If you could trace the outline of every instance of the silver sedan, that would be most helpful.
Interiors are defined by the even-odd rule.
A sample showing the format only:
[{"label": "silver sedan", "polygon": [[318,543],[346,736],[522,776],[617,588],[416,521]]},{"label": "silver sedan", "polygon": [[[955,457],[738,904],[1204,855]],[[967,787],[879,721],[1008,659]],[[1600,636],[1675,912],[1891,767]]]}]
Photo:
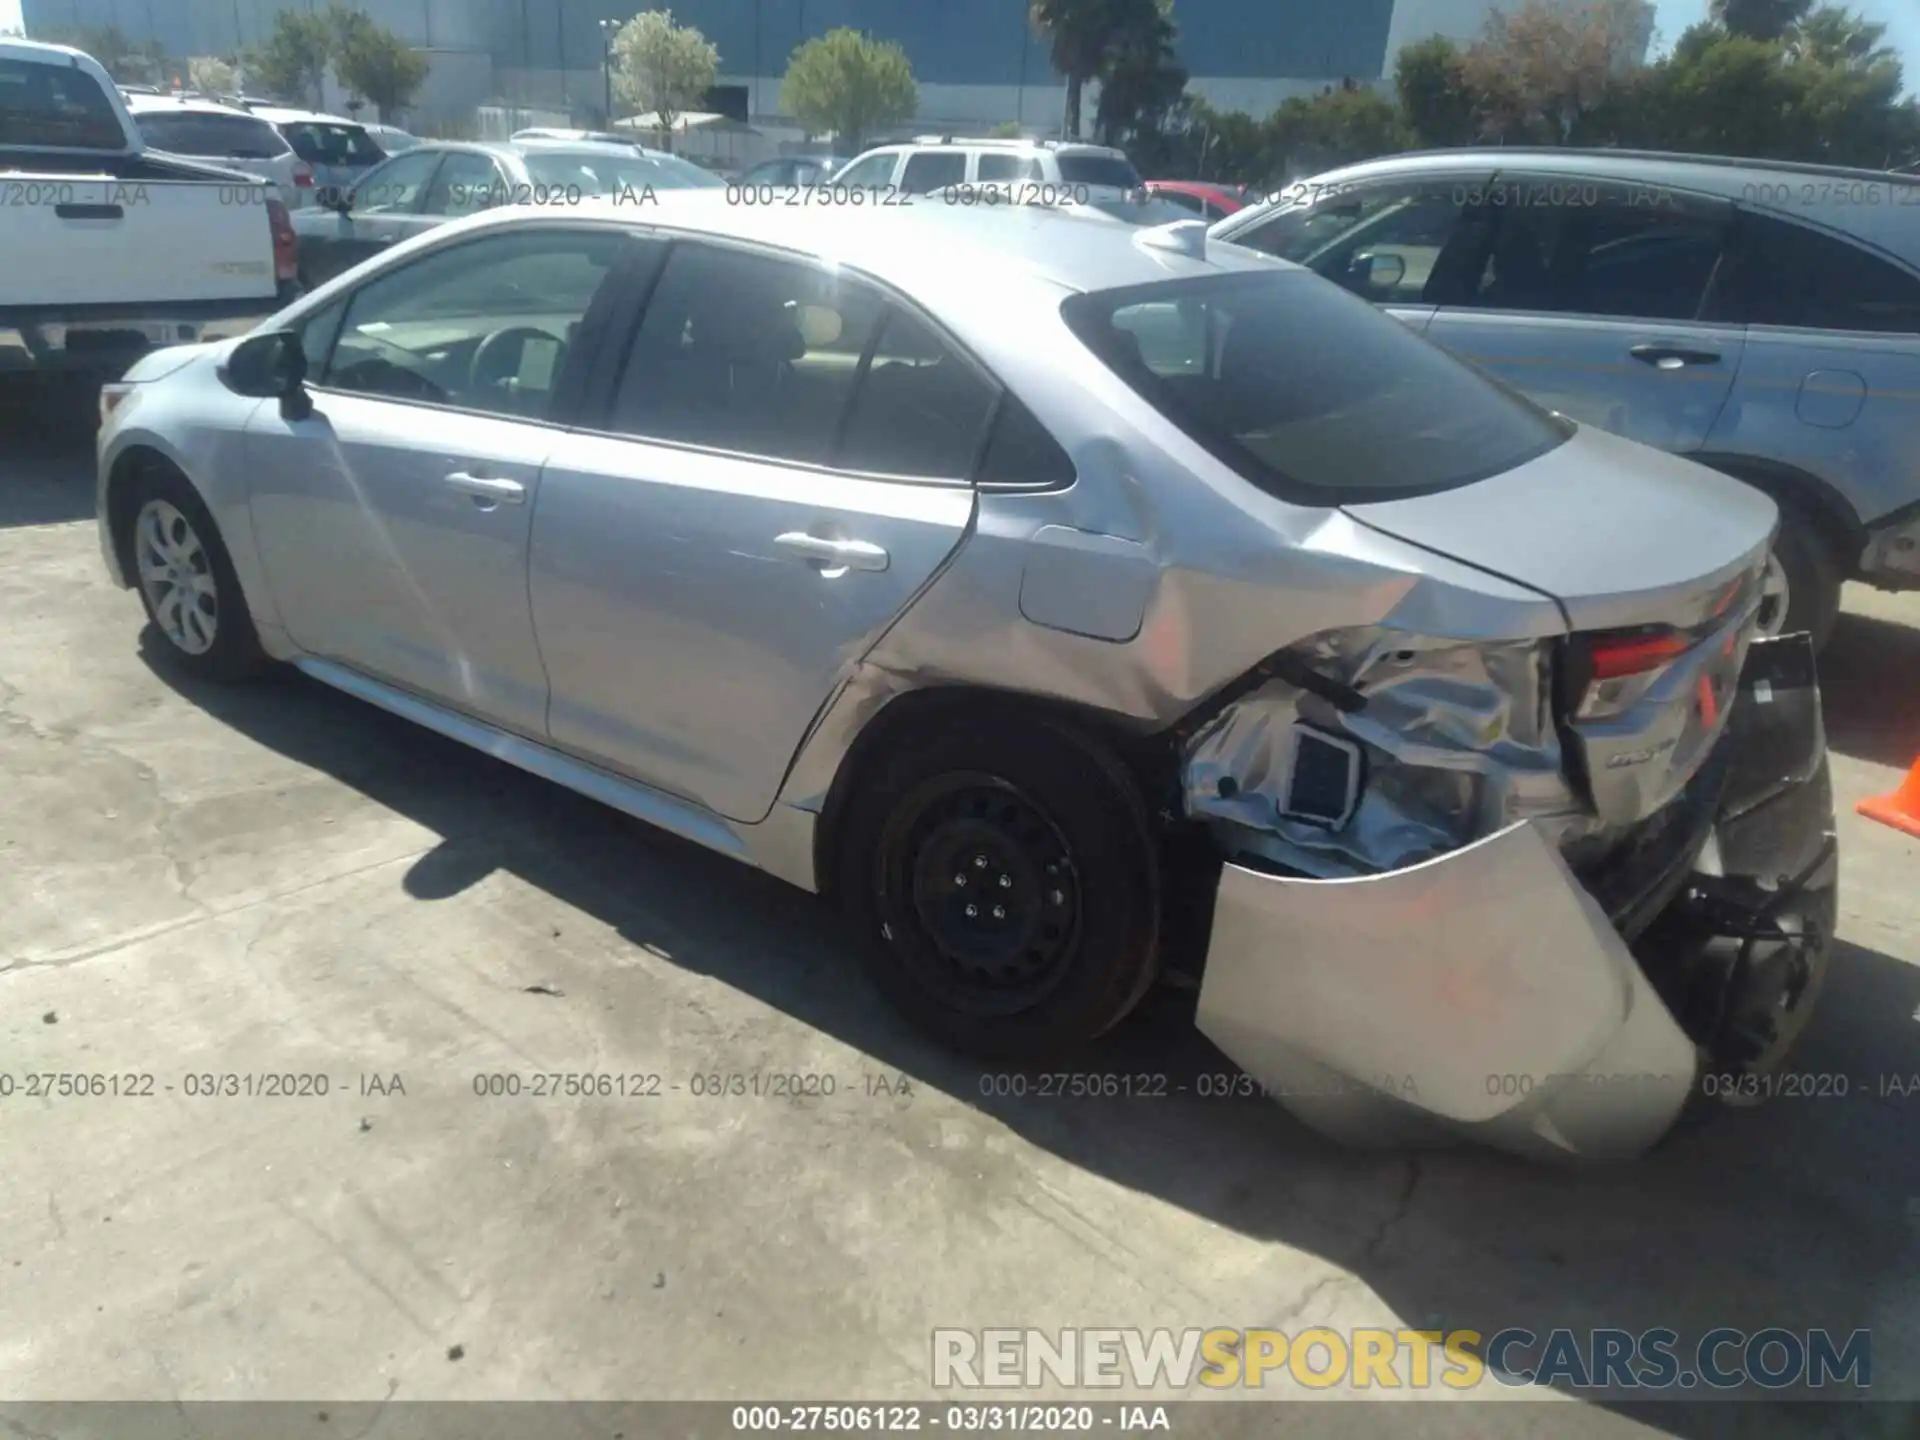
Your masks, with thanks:
[{"label": "silver sedan", "polygon": [[1119,1023],[1169,968],[1198,986],[1197,1024],[1267,1093],[1328,1134],[1364,1144],[1435,1130],[1541,1155],[1635,1153],[1663,1135],[1693,1096],[1776,1068],[1805,1021],[1827,967],[1836,869],[1817,689],[1805,637],[1754,638],[1774,504],[1737,481],[1539,410],[1307,270],[1208,239],[1199,221],[1138,229],[1084,216],[916,203],[766,210],[691,191],[646,207],[512,208],[432,230],[320,288],[244,339],[155,353],[103,393],[99,469],[102,554],[186,672],[236,680],[274,661],[834,900],[850,915],[879,986],[914,1020],[957,1048],[1023,1063],[1069,1056]]}]

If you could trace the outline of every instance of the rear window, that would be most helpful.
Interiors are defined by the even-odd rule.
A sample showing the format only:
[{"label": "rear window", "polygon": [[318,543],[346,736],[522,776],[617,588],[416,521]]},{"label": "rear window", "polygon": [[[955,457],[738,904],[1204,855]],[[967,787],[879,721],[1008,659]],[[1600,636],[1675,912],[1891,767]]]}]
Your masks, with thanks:
[{"label": "rear window", "polygon": [[356,125],[321,122],[295,122],[282,125],[280,130],[296,154],[310,165],[370,166],[385,158],[385,154],[363,128]]},{"label": "rear window", "polygon": [[1162,414],[1247,479],[1292,504],[1325,505],[1401,498],[1469,484],[1539,457],[1571,436],[1572,427],[1420,338],[1364,301],[1300,269],[1278,269],[1080,294],[1063,303],[1063,316],[1079,338]]},{"label": "rear window", "polygon": [[119,151],[127,149],[127,138],[110,100],[100,86],[82,71],[66,66],[0,59],[0,146],[97,149]]},{"label": "rear window", "polygon": [[1085,154],[1059,155],[1058,162],[1061,180],[1066,184],[1130,189],[1142,185],[1141,178],[1132,164],[1123,157]]},{"label": "rear window", "polygon": [[267,122],[243,116],[184,113],[180,114],[146,114],[135,117],[144,140],[153,148],[187,156],[206,158],[270,159],[287,153],[289,145]]}]

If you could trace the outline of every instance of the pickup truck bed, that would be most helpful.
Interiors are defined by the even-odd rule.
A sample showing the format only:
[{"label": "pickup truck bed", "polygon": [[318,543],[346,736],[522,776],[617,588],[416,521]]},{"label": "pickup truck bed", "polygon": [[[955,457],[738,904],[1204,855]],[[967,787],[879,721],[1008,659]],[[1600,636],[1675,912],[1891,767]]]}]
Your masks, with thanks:
[{"label": "pickup truck bed", "polygon": [[[279,308],[290,292],[282,283],[267,184],[238,173],[147,152],[112,83],[90,58],[57,47],[0,40],[0,128],[0,342],[0,369],[117,369],[147,347],[201,340],[211,324],[236,331]],[[108,141],[116,124],[124,140],[120,146],[68,144],[69,114],[84,108],[89,140]],[[45,96],[53,99],[37,119],[31,105]]]}]

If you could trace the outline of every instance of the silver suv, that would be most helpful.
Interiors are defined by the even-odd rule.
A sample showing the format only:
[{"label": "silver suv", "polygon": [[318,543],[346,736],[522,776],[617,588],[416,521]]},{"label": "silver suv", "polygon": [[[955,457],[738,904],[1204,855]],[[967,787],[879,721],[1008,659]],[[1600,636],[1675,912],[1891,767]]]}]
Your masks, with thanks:
[{"label": "silver suv", "polygon": [[1414,153],[1325,173],[1215,225],[1211,235],[1308,265],[1555,410],[1716,467],[1772,495],[1783,511],[1764,622],[1768,631],[1807,630],[1823,644],[1837,613],[1840,583],[1856,578],[1885,589],[1920,588],[1920,217],[1920,177],[1827,167],[1638,152],[1511,149]]},{"label": "silver suv", "polygon": [[1143,185],[1138,172],[1123,151],[1099,145],[1045,141],[921,136],[910,142],[881,146],[864,152],[833,177],[835,185],[874,189],[890,188],[906,194],[932,194],[954,187],[995,184],[1033,187],[1042,192],[1057,192],[1057,199],[1047,198],[1046,203],[1085,203],[1091,196],[1130,191]]}]

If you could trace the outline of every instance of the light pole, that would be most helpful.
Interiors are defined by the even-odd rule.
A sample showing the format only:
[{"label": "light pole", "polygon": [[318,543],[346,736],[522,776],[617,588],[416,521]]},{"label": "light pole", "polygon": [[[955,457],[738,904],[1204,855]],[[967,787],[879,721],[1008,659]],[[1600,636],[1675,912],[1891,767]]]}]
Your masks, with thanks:
[{"label": "light pole", "polygon": [[613,124],[612,46],[620,28],[619,22],[611,19],[602,19],[597,23],[603,39],[603,104],[604,124],[611,129]]}]

